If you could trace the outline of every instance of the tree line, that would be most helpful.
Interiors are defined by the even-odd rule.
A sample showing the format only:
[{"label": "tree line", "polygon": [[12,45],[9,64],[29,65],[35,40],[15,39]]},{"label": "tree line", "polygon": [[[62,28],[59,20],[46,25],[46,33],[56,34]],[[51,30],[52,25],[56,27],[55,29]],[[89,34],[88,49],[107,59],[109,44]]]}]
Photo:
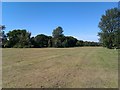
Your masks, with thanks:
[{"label": "tree line", "polygon": [[[60,27],[57,27],[57,28],[53,30],[52,35],[53,36],[48,36],[43,34],[39,34],[34,37],[31,37],[31,33],[26,30],[15,30],[9,31],[6,35],[3,30],[2,32],[2,47],[5,48],[37,48],[54,47],[58,48],[71,47],[88,46],[99,46],[101,45],[97,42],[94,42],[79,40],[71,36],[66,36],[63,34],[63,30],[62,27],[58,26]],[[2,26],[2,30],[5,29],[5,26]]]}]

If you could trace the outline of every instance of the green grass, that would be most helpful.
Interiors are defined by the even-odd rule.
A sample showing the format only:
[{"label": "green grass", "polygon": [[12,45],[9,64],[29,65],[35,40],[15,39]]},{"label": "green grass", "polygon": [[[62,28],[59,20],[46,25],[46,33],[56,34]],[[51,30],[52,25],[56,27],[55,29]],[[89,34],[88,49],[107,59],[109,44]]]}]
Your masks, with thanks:
[{"label": "green grass", "polygon": [[29,48],[19,49],[21,48],[16,49],[10,48],[11,49],[5,48],[3,50],[3,54],[2,59],[3,59],[2,63],[3,73],[3,86],[1,87],[8,88],[14,88],[12,87],[21,88],[31,88],[29,87],[37,88],[41,88],[39,87],[46,88],[93,88],[91,87],[98,88],[117,88],[118,86],[118,54],[117,50],[112,50],[100,47],[79,47],[77,48]]}]

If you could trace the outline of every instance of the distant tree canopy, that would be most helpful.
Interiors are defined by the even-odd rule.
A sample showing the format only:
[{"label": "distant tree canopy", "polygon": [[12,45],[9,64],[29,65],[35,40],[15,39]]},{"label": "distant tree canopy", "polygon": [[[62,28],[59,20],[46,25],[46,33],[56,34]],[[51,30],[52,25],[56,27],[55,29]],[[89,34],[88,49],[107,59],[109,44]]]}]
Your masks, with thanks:
[{"label": "distant tree canopy", "polygon": [[112,8],[114,9],[110,9],[106,11],[105,15],[102,15],[101,20],[99,23],[99,27],[101,30],[102,31],[97,34],[100,36],[100,41],[104,47],[111,48],[109,49],[114,48],[120,48],[120,10],[117,8]]},{"label": "distant tree canopy", "polygon": [[31,37],[31,33],[24,29],[22,30],[19,29],[10,31],[5,35],[5,32],[4,34],[6,38],[7,39],[3,40],[2,47],[15,48],[37,48],[54,47],[59,48],[72,47],[87,46],[99,46],[101,45],[97,42],[88,42],[87,40],[87,43],[81,40],[77,40],[77,39],[71,36],[65,36],[63,35],[63,31],[62,27],[57,27],[57,28],[53,30],[52,35],[53,33],[53,38],[52,36],[48,36],[43,34],[39,34],[34,37]]}]

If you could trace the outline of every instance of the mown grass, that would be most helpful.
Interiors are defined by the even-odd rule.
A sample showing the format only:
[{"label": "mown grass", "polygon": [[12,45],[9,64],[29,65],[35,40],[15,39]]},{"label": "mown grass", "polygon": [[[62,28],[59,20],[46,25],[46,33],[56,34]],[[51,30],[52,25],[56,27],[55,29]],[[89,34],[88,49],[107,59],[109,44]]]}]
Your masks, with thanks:
[{"label": "mown grass", "polygon": [[93,88],[91,87],[98,88],[114,88],[118,87],[118,54],[117,50],[112,50],[100,47],[80,47],[76,48],[26,48],[22,49],[18,48],[4,48],[3,51],[2,61],[3,75],[3,87],[6,88],[11,88],[15,87],[20,88],[27,88],[31,87],[36,88],[41,88],[39,87],[46,88]]}]

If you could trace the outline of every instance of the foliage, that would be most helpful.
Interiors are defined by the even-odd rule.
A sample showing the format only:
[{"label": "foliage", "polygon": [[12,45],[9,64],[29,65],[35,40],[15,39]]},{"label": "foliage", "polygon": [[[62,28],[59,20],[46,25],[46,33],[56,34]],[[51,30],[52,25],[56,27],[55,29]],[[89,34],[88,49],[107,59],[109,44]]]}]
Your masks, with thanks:
[{"label": "foliage", "polygon": [[120,25],[119,27],[120,23],[120,10],[119,12],[118,8],[112,8],[114,9],[109,9],[107,10],[105,15],[102,15],[101,20],[99,23],[99,27],[101,30],[102,31],[97,34],[100,36],[100,41],[104,47],[111,48],[109,49],[114,48],[120,48],[119,45],[120,47],[120,40],[119,42],[120,38],[119,36],[120,34]]},{"label": "foliage", "polygon": [[84,46],[84,41],[80,40],[78,40],[76,44],[76,46]]},{"label": "foliage", "polygon": [[26,31],[27,30],[18,30],[20,29],[16,30],[10,31],[7,33],[8,42],[7,43],[8,45],[6,46],[11,47],[22,47],[20,48],[26,47],[30,47],[31,44],[30,39],[31,33]]},{"label": "foliage", "polygon": [[61,28],[60,26],[58,27],[57,28],[53,30],[52,34],[54,38],[57,38],[64,35],[62,34],[63,32],[62,26]]},{"label": "foliage", "polygon": [[77,39],[71,36],[67,36],[65,40],[66,40],[67,46],[68,47],[75,47],[76,45]]},{"label": "foliage", "polygon": [[34,39],[37,47],[48,47],[48,45],[49,37],[43,34],[38,34],[40,35],[37,35]]},{"label": "foliage", "polygon": [[7,38],[5,34],[5,31],[4,31],[6,27],[4,26],[6,25],[0,25],[0,47],[3,46],[1,47],[5,47],[7,40]]},{"label": "foliage", "polygon": [[54,35],[53,33],[53,38],[52,36],[48,36],[43,34],[40,34],[34,37],[30,37],[31,35],[31,33],[26,31],[27,30],[22,30],[18,29],[18,30],[9,31],[6,36],[6,40],[8,41],[3,40],[6,41],[2,43],[4,47],[15,48],[36,48],[51,47],[62,48],[69,47],[84,46],[97,46],[96,43],[97,42],[91,42],[85,41],[85,42],[81,40],[77,40],[77,39],[71,36],[65,36],[61,33],[63,33],[63,31],[61,27],[59,27],[54,30],[53,31]]},{"label": "foliage", "polygon": [[96,42],[84,41],[83,44],[84,42],[84,46],[101,46],[100,43]]}]

